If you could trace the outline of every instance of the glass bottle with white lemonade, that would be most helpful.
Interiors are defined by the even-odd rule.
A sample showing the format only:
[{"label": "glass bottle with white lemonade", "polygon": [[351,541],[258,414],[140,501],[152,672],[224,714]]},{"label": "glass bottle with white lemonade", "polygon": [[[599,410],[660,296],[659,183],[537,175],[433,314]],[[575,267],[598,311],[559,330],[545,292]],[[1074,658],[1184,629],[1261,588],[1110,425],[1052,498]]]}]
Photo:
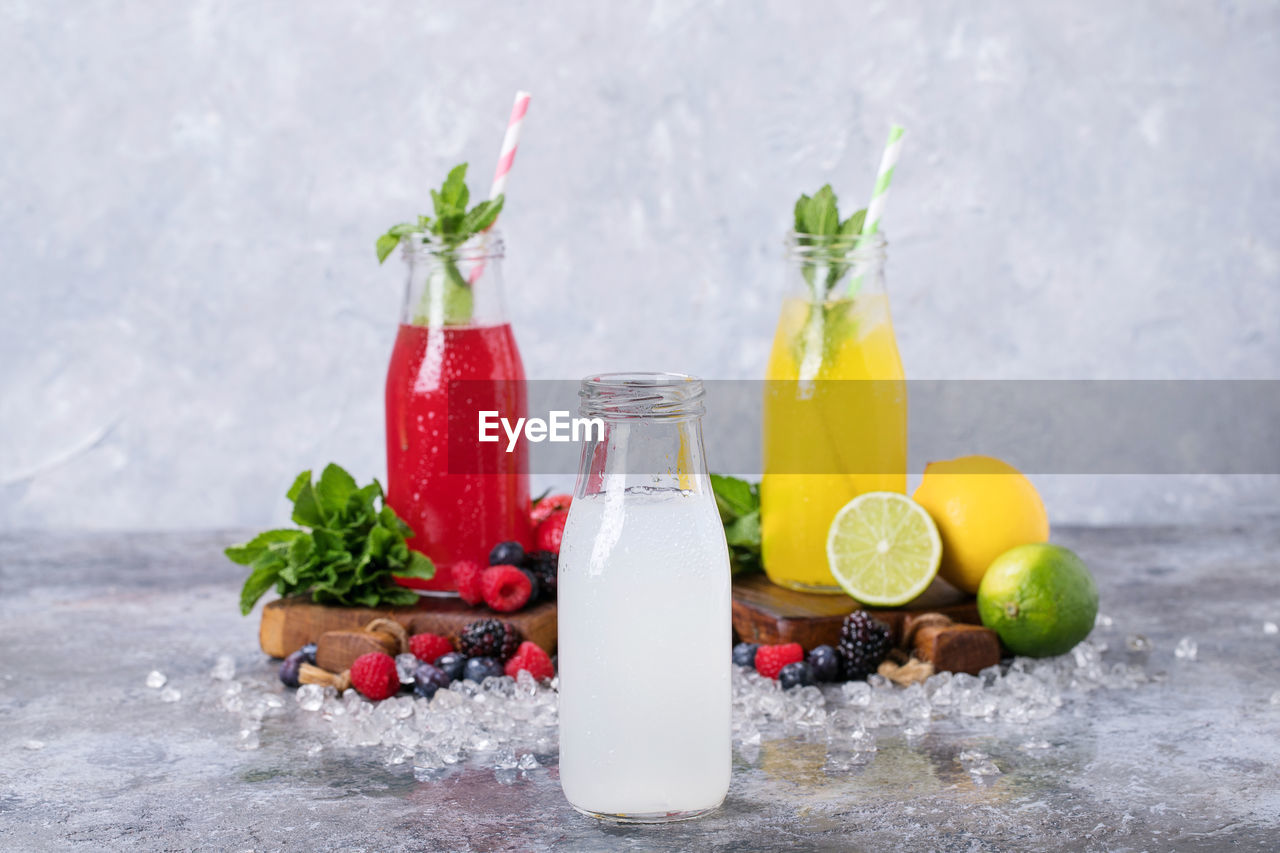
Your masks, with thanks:
[{"label": "glass bottle with white lemonade", "polygon": [[[718,806],[728,790],[731,763],[730,574],[727,546],[704,460],[701,427],[703,389],[701,381],[676,374],[599,375],[583,381],[581,414],[604,421],[603,436],[592,435],[584,447],[576,489],[562,541],[558,581],[560,780],[566,797],[577,810],[595,816],[631,822],[661,822],[698,816]],[[664,669],[661,690],[645,675],[659,660],[680,662]]]},{"label": "glass bottle with white lemonade", "polygon": [[829,527],[838,509],[860,494],[873,491],[906,492],[907,392],[884,284],[885,241],[881,235],[857,236],[792,233],[787,240],[787,271],[790,292],[783,303],[766,374],[763,417],[764,472],[760,489],[762,558],[767,577],[780,586],[809,591],[842,592],[829,571],[825,544]]}]

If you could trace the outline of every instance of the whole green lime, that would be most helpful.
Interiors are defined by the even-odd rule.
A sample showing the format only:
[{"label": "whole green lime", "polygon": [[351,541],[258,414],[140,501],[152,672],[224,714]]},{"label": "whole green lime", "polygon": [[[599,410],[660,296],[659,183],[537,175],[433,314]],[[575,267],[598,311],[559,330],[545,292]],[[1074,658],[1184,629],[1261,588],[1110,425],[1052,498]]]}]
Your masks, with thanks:
[{"label": "whole green lime", "polygon": [[1028,544],[1012,548],[995,559],[983,577],[977,595],[977,605],[983,625],[996,631],[1003,644],[1015,654],[1033,657],[1046,657],[1066,653],[1088,635],[1094,626],[1098,605],[1098,592],[1092,576],[1081,559],[1070,550],[1051,544]]}]

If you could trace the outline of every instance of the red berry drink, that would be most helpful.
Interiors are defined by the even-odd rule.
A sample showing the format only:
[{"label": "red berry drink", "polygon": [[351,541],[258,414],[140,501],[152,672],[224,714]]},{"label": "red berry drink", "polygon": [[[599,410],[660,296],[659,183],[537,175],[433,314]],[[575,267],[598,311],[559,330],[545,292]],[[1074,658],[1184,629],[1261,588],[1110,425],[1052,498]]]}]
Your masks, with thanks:
[{"label": "red berry drink", "polygon": [[[429,556],[436,564],[436,576],[430,581],[403,579],[405,585],[426,590],[454,591],[452,564],[466,559],[485,565],[492,544],[512,539],[527,547],[531,545],[527,447],[523,442],[508,454],[506,441],[478,443],[476,412],[488,410],[498,411],[511,420],[526,416],[526,391],[523,367],[510,325],[418,325],[405,323],[400,326],[386,377],[386,413],[389,505],[415,530],[407,544]],[[461,380],[469,382],[450,413],[450,383]],[[450,441],[450,429],[460,432]]]}]

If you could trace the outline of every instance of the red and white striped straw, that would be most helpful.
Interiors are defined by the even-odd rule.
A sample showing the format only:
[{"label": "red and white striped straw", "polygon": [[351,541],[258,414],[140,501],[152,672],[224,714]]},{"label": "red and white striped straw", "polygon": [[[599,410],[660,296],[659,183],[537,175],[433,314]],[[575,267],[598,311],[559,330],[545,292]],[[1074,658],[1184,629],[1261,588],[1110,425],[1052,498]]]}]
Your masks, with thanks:
[{"label": "red and white striped straw", "polygon": [[515,159],[520,134],[531,97],[530,93],[519,90],[516,94],[494,176],[489,199],[495,199],[505,192],[507,179]]}]

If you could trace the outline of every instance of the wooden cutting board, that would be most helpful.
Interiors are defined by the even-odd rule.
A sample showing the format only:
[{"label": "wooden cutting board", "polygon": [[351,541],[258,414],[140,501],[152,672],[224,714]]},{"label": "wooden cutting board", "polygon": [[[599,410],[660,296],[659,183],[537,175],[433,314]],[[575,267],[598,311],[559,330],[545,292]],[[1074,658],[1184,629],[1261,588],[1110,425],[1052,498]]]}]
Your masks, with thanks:
[{"label": "wooden cutting board", "polygon": [[307,643],[315,643],[326,631],[357,630],[379,617],[392,618],[404,625],[410,634],[433,633],[456,638],[467,623],[484,618],[498,618],[515,624],[527,638],[552,654],[556,645],[556,603],[546,602],[513,614],[497,614],[487,608],[470,606],[456,598],[423,597],[414,607],[375,609],[314,604],[306,595],[269,602],[263,609],[260,627],[260,646],[271,657],[284,657]]},{"label": "wooden cutting board", "polygon": [[848,596],[799,592],[774,585],[764,575],[755,574],[734,580],[733,588],[733,622],[735,634],[741,641],[768,644],[799,642],[806,650],[821,644],[836,645],[844,618],[856,609],[867,609],[874,617],[888,625],[895,643],[900,641],[904,619],[911,613],[936,612],[949,616],[955,623],[980,624],[975,599],[938,579],[915,601],[901,608],[866,608]]},{"label": "wooden cutting board", "polygon": [[[377,609],[318,605],[303,596],[273,601],[263,608],[259,642],[264,652],[274,657],[283,657],[305,644],[315,642],[327,631],[358,630],[377,617],[389,617],[402,623],[411,634],[429,632],[456,638],[466,624],[481,618],[500,618],[515,624],[527,638],[553,654],[557,639],[557,610],[554,602],[547,602],[514,614],[496,614],[484,607],[472,607],[457,599],[424,597],[414,607]],[[776,586],[758,573],[733,581],[733,625],[736,636],[744,641],[768,644],[798,642],[806,649],[823,643],[835,645],[845,616],[862,606],[846,595],[828,595],[799,592]],[[889,609],[867,608],[875,617],[890,626],[895,644],[900,640],[903,622],[909,613],[940,612],[959,623],[980,624],[974,599],[939,580],[907,607]],[[656,626],[662,614],[654,614]]]}]

